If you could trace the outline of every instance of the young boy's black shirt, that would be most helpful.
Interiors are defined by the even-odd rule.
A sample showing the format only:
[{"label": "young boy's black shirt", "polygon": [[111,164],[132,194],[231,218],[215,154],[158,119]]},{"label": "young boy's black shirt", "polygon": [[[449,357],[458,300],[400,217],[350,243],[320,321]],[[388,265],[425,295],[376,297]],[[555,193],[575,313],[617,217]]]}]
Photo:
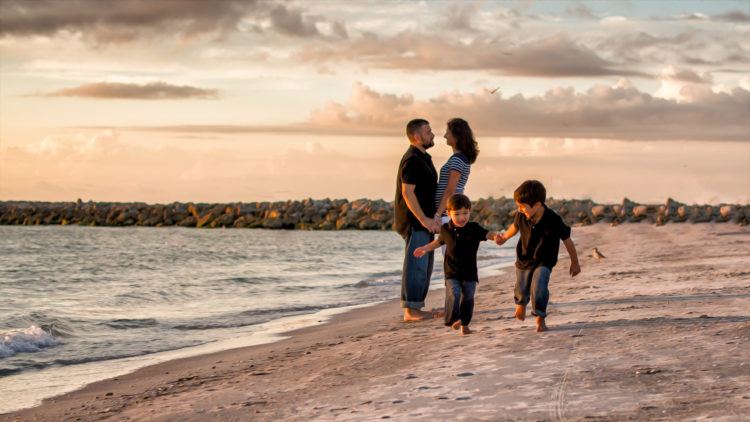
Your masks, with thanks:
[{"label": "young boy's black shirt", "polygon": [[438,239],[440,243],[446,245],[444,265],[445,279],[451,278],[466,281],[478,281],[477,264],[477,253],[480,241],[485,241],[487,237],[488,231],[475,222],[469,222],[463,227],[457,227],[451,222],[442,225]]},{"label": "young boy's black shirt", "polygon": [[514,223],[521,235],[516,248],[517,256],[516,267],[520,269],[529,269],[541,265],[552,269],[557,263],[560,242],[570,238],[571,228],[565,224],[560,216],[544,204],[544,212],[542,217],[536,225],[532,225],[522,212],[516,212]]}]

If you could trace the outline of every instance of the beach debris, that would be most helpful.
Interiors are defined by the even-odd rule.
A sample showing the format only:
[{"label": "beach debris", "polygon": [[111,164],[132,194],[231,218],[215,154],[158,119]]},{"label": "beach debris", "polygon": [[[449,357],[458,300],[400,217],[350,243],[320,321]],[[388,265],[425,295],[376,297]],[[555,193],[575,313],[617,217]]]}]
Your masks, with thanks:
[{"label": "beach debris", "polygon": [[465,372],[457,374],[457,377],[467,377],[474,376],[475,374],[471,372]]},{"label": "beach debris", "polygon": [[418,377],[414,374],[409,374],[404,378],[407,379],[414,379]]},{"label": "beach debris", "polygon": [[635,375],[649,375],[656,374],[662,372],[662,370],[657,368],[653,368],[643,367],[645,368],[640,368],[635,371]]},{"label": "beach debris", "polygon": [[592,250],[592,254],[591,254],[593,258],[600,259],[606,258],[595,246]]}]

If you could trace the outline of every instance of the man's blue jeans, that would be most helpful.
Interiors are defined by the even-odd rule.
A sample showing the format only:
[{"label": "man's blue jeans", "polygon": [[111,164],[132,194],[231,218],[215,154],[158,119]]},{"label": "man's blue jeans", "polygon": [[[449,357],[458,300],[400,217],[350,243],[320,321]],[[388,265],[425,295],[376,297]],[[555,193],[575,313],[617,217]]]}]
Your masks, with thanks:
[{"label": "man's blue jeans", "polygon": [[414,250],[429,243],[433,240],[433,234],[425,231],[415,230],[412,227],[406,240],[405,255],[401,285],[401,308],[420,309],[425,306],[425,299],[429,288],[434,262],[434,253],[430,252],[421,258],[417,258],[413,256]]},{"label": "man's blue jeans", "polygon": [[462,326],[468,326],[472,319],[474,304],[474,299],[477,281],[464,281],[450,278],[445,281],[446,292],[445,305],[445,325],[450,326],[455,322],[460,320]]},{"label": "man's blue jeans", "polygon": [[539,266],[524,270],[516,268],[517,280],[515,286],[515,304],[525,306],[531,301],[533,304],[532,315],[539,316],[544,318],[547,314],[546,312],[549,299],[549,295],[548,286],[551,270],[550,268],[543,266]]}]

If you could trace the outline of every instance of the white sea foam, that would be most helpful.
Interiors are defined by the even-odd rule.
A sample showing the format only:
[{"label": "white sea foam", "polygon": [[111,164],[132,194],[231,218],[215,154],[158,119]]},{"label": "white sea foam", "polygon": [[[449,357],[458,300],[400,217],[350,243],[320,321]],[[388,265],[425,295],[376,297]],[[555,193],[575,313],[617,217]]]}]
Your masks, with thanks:
[{"label": "white sea foam", "polygon": [[16,329],[5,332],[0,332],[0,358],[9,357],[21,352],[36,352],[43,348],[57,345],[58,341],[49,334],[37,326],[33,325],[24,329]]}]

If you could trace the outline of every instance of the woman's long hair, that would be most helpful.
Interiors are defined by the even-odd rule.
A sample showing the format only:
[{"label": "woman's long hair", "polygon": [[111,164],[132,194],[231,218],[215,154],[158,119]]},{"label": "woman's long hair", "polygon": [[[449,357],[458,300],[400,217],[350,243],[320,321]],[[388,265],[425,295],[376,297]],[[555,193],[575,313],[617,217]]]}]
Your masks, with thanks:
[{"label": "woman's long hair", "polygon": [[479,153],[478,145],[474,137],[473,132],[468,123],[464,120],[460,118],[454,118],[449,120],[447,124],[449,130],[456,140],[456,147],[468,157],[470,165],[474,163]]}]

